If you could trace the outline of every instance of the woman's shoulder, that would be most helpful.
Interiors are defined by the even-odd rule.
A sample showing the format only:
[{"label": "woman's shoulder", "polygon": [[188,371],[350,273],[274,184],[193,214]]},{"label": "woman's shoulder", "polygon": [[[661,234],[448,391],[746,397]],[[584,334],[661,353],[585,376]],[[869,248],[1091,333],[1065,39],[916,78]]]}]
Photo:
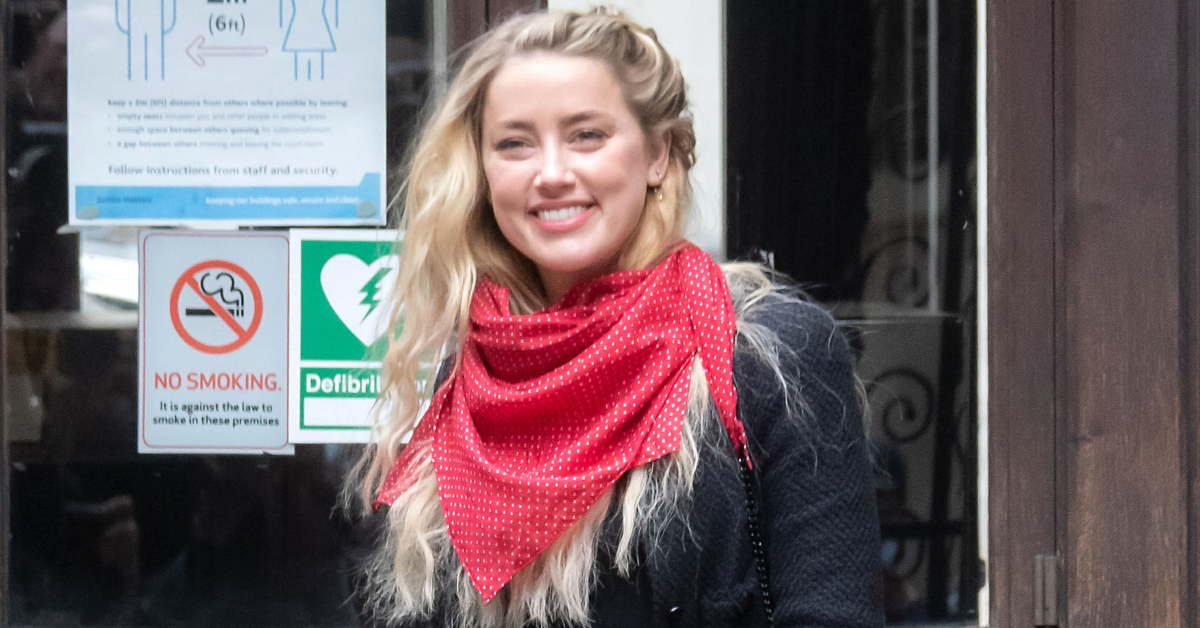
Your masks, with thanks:
[{"label": "woman's shoulder", "polygon": [[789,443],[801,441],[814,445],[821,443],[840,448],[863,437],[862,410],[850,347],[834,318],[822,307],[787,289],[774,287],[752,302],[734,303],[738,319],[738,332],[734,354],[734,375],[739,394],[739,410],[752,437],[760,443]]},{"label": "woman's shoulder", "polygon": [[841,339],[839,328],[834,318],[824,307],[803,297],[781,291],[768,296],[756,307],[746,312],[746,322],[763,326],[772,331],[791,346],[799,350],[807,347],[810,339]]},{"label": "woman's shoulder", "polygon": [[730,282],[738,331],[735,354],[757,357],[759,362],[774,362],[790,371],[827,370],[852,372],[852,356],[848,342],[832,315],[821,305],[810,300],[798,290],[775,283],[755,289],[751,295],[745,295],[745,287]]}]

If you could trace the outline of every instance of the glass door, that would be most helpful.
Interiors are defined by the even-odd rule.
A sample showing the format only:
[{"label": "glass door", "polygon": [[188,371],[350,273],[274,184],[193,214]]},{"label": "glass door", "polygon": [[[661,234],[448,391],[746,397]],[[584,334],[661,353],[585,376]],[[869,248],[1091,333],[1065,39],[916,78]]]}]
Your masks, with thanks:
[{"label": "glass door", "polygon": [[[8,588],[4,601],[9,626],[119,625],[124,626],[360,626],[352,568],[373,542],[372,533],[335,510],[343,472],[358,453],[353,445],[296,445],[294,456],[139,455],[137,451],[137,231],[129,227],[74,227],[67,225],[67,15],[64,0],[9,0],[3,3],[6,180],[7,290],[5,335],[7,340],[8,504],[5,509],[12,535],[7,560]],[[387,147],[389,172],[396,172],[430,89],[434,41],[445,42],[445,33],[433,32],[433,5],[425,0],[386,0]]]}]

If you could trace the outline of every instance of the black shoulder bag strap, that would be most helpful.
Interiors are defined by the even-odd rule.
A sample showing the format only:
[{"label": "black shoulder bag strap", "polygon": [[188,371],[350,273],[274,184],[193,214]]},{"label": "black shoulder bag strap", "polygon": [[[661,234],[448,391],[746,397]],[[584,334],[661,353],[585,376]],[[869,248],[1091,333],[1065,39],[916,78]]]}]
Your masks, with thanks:
[{"label": "black shoulder bag strap", "polygon": [[773,604],[769,586],[769,574],[766,556],[759,525],[759,512],[753,472],[748,463],[746,456],[738,456],[741,471],[741,475],[745,490],[748,519],[748,528],[753,552],[756,562],[758,576],[767,624],[770,628],[774,626],[773,613]]}]

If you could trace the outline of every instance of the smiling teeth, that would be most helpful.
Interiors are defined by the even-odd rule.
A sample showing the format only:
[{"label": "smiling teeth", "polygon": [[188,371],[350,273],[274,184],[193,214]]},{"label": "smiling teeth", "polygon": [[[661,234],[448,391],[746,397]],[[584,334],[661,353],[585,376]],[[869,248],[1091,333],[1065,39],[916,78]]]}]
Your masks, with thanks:
[{"label": "smiling teeth", "polygon": [[560,221],[568,219],[580,214],[585,210],[581,205],[572,207],[550,210],[546,210],[537,212],[537,216],[540,220],[549,221]]}]

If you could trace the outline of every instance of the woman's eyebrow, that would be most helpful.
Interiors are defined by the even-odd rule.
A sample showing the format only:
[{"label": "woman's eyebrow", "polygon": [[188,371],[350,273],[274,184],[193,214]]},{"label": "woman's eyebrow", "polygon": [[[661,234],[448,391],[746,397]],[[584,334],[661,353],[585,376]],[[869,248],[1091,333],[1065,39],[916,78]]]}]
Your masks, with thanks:
[{"label": "woman's eyebrow", "polygon": [[[567,127],[582,123],[601,119],[606,120],[612,117],[607,114],[594,110],[587,110],[572,115],[562,120],[559,124],[563,127]],[[536,131],[536,126],[532,121],[518,119],[501,121],[499,127],[505,130],[512,130],[532,132]]]},{"label": "woman's eyebrow", "polygon": [[501,128],[508,130],[518,130],[531,132],[535,130],[535,125],[531,122],[523,120],[508,120],[510,121],[505,121],[501,124]]},{"label": "woman's eyebrow", "polygon": [[597,119],[598,118],[607,118],[607,115],[599,111],[591,110],[587,110],[568,117],[561,122],[562,126],[569,126]]}]

